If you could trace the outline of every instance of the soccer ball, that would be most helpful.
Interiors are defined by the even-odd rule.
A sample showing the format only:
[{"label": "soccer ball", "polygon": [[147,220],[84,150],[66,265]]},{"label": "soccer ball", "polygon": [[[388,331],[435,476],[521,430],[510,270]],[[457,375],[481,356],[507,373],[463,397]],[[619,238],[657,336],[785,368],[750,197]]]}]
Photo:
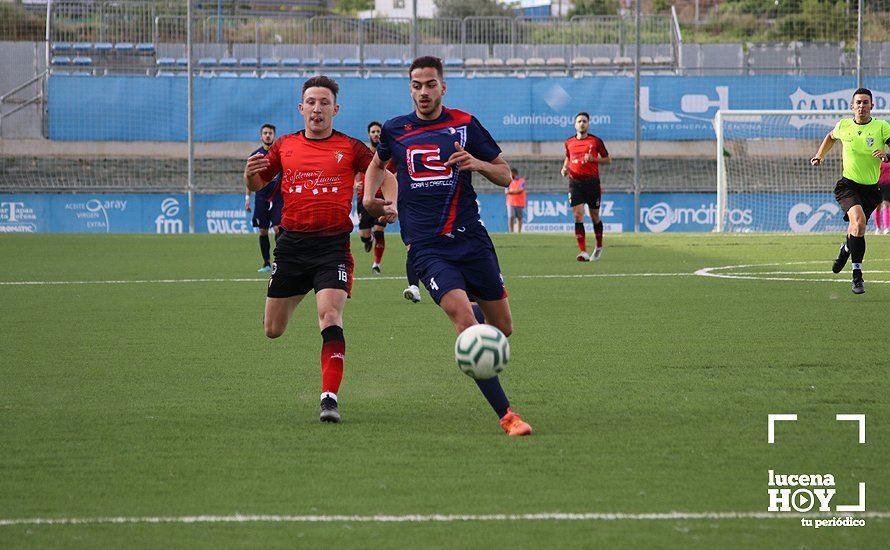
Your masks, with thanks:
[{"label": "soccer ball", "polygon": [[455,355],[458,367],[467,375],[478,380],[486,380],[494,377],[504,370],[509,360],[510,348],[507,338],[500,330],[493,326],[485,324],[478,324],[468,328],[459,335],[455,343]]}]

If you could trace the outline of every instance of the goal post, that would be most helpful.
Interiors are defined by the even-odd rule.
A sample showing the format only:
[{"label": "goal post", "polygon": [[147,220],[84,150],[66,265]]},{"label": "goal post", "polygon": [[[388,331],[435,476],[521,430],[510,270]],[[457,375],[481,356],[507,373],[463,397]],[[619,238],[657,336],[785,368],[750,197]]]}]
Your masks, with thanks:
[{"label": "goal post", "polygon": [[[841,144],[835,144],[819,167],[811,166],[810,161],[825,136],[841,118],[852,117],[852,110],[719,110],[714,120],[717,149],[715,232],[751,232],[755,231],[798,232],[838,231],[844,228],[843,214],[834,199],[833,189],[842,172]],[[871,116],[886,119],[890,112],[874,110]],[[874,143],[874,149],[887,147],[880,143]]]}]

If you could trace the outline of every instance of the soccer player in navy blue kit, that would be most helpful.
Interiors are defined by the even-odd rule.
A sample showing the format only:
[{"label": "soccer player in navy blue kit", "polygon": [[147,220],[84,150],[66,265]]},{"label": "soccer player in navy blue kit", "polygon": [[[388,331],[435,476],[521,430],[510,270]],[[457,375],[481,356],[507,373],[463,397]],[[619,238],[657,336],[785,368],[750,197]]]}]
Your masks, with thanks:
[{"label": "soccer player in navy blue kit", "polygon": [[[271,248],[269,237],[269,228],[273,227],[277,236],[279,229],[283,200],[282,196],[278,189],[281,177],[280,173],[264,187],[255,193],[252,222],[253,227],[259,228],[259,241],[263,264],[258,272],[271,272],[270,252]],[[260,135],[262,144],[259,148],[252,152],[250,156],[258,154],[266,155],[275,140],[276,128],[273,124],[263,124]],[[250,190],[248,189],[245,195],[245,210],[251,213],[250,200]]]},{"label": "soccer player in navy blue kit", "polygon": [[[442,106],[442,97],[446,91],[441,59],[429,56],[416,58],[409,69],[410,91],[415,107],[414,112],[391,119],[384,124],[375,156],[366,173],[363,203],[371,215],[385,215],[384,209],[393,207],[375,195],[383,180],[386,163],[391,159],[395,162],[398,189],[396,209],[401,223],[401,235],[409,250],[409,258],[434,301],[445,311],[458,334],[478,322],[467,293],[474,295],[487,321],[508,336],[512,333],[512,317],[494,246],[481,220],[471,179],[472,172],[478,172],[490,181],[502,187],[508,186],[511,180],[510,166],[500,157],[501,150],[484,127],[471,114]],[[501,427],[510,436],[531,435],[531,427],[513,412],[498,378],[475,381],[500,419]]]}]

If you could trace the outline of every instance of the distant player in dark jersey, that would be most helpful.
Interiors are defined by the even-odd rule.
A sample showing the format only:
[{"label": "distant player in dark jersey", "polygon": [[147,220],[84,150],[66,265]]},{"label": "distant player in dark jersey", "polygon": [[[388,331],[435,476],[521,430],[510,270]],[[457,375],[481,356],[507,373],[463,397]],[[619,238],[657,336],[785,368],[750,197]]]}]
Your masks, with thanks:
[{"label": "distant player in dark jersey", "polygon": [[[281,174],[277,174],[265,187],[256,191],[254,198],[252,225],[259,229],[259,242],[263,265],[257,272],[271,272],[269,230],[272,226],[277,236],[281,218],[281,211],[283,203],[282,195],[277,192]],[[251,156],[258,154],[266,155],[275,140],[276,130],[275,125],[267,124],[262,125],[260,135],[262,143],[261,147],[252,152]],[[245,210],[251,213],[250,189],[247,189],[245,197]]]},{"label": "distant player in dark jersey", "polygon": [[[283,334],[296,307],[310,290],[315,290],[319,326],[323,341],[321,356],[322,385],[320,421],[340,422],[337,393],[342,379],[345,354],[345,341],[343,331],[343,310],[353,282],[353,261],[349,245],[349,236],[354,224],[350,218],[356,174],[365,170],[373,158],[370,150],[360,141],[334,130],[331,124],[340,107],[336,102],[339,87],[335,81],[325,76],[309,78],[303,85],[299,110],[305,121],[305,130],[283,136],[274,143],[267,154],[257,153],[248,159],[244,174],[249,190],[260,189],[277,174],[282,173],[280,189],[284,199],[281,225],[282,231],[277,243],[265,304],[264,329],[268,338],[277,338]],[[390,174],[384,178],[384,194],[395,199],[395,180]]]},{"label": "distant player in dark jersey", "polygon": [[834,190],[836,199],[845,213],[844,220],[849,222],[846,238],[832,266],[833,273],[840,273],[852,256],[852,293],[857,294],[865,293],[862,272],[862,264],[866,249],[865,238],[867,222],[873,211],[883,200],[878,184],[881,163],[890,162],[885,146],[890,143],[890,123],[870,117],[873,104],[872,91],[861,87],[853,92],[851,106],[854,116],[840,120],[823,140],[816,154],[811,160],[812,165],[819,166],[836,141],[843,142],[842,161],[843,173]]},{"label": "distant player in dark jersey", "polygon": [[[472,172],[478,172],[497,185],[505,188],[511,180],[510,168],[500,156],[501,150],[478,120],[468,113],[443,107],[442,98],[446,91],[441,59],[425,56],[415,59],[409,69],[411,95],[415,106],[414,112],[391,119],[384,124],[376,154],[366,174],[364,196],[365,208],[374,215],[384,214],[385,201],[374,196],[386,172],[385,162],[394,159],[398,184],[398,212],[403,240],[409,247],[410,260],[434,301],[445,311],[458,333],[477,323],[467,292],[474,294],[487,321],[509,336],[512,331],[512,317],[494,247],[481,221],[471,178]],[[499,379],[475,381],[500,419],[501,427],[510,436],[529,435],[532,428],[512,411]]]},{"label": "distant player in dark jersey", "polygon": [[[588,133],[590,116],[585,112],[579,112],[575,118],[576,135],[565,141],[565,158],[561,173],[570,180],[570,204],[573,214],[576,239],[580,252],[576,257],[578,261],[600,260],[603,248],[603,225],[599,215],[602,193],[599,175],[599,164],[611,164],[611,159],[602,140]],[[592,258],[587,251],[584,223],[584,212],[585,204],[588,208],[596,239],[596,247]]]},{"label": "distant player in dark jersey", "polygon": [[[371,270],[373,274],[381,274],[380,264],[385,250],[385,232],[386,222],[369,215],[362,205],[364,173],[361,173],[356,184],[356,190],[357,200],[356,209],[359,216],[359,225],[360,237],[366,252],[374,251],[374,257]],[[379,142],[382,124],[373,120],[367,127],[370,149],[375,152]],[[382,194],[378,192],[378,198],[382,198]]]}]

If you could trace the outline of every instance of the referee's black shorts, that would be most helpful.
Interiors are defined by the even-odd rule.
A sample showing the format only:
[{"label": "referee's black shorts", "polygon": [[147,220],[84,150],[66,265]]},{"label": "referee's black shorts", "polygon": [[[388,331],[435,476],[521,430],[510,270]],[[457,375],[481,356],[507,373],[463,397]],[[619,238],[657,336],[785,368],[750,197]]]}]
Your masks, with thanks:
[{"label": "referee's black shorts", "polygon": [[883,200],[881,190],[877,184],[868,185],[860,184],[852,180],[842,177],[837,183],[835,187],[835,196],[837,201],[845,213],[844,217],[844,221],[849,221],[849,217],[847,213],[853,206],[860,205],[864,211],[867,221],[875,209],[880,205]]}]

